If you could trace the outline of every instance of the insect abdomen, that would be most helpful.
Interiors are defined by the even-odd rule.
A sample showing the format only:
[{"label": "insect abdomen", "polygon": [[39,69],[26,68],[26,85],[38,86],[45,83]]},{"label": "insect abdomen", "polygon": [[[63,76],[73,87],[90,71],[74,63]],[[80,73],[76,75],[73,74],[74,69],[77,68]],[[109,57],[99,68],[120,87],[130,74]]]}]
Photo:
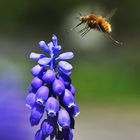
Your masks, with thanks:
[{"label": "insect abdomen", "polygon": [[102,26],[104,30],[104,32],[108,32],[108,33],[112,32],[111,26],[108,22],[104,22],[103,21]]}]

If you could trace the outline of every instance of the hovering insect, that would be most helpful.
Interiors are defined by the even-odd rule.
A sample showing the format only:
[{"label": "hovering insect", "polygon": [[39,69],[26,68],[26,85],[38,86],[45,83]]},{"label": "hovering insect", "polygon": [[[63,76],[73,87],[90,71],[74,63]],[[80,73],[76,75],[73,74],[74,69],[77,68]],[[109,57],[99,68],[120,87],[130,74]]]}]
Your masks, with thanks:
[{"label": "hovering insect", "polygon": [[103,33],[104,33],[105,37],[109,37],[112,40],[117,44],[123,45],[122,44],[122,43],[116,40],[112,37],[110,33],[112,32],[111,24],[107,21],[110,18],[115,14],[116,10],[115,8],[108,16],[103,18],[102,16],[99,16],[95,14],[90,14],[82,16],[81,13],[79,19],[80,19],[80,23],[76,25],[76,26],[71,29],[72,30],[73,30],[82,24],[85,24],[85,26],[81,31],[80,29],[79,34],[80,32],[82,37],[88,33],[91,29],[94,29],[99,31]]}]

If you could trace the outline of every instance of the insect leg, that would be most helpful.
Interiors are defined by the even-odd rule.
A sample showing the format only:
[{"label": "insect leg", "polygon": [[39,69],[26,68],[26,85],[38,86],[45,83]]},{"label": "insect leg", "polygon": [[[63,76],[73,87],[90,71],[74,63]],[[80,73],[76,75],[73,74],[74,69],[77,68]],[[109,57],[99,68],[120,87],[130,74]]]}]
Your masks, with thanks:
[{"label": "insect leg", "polygon": [[105,34],[107,35],[108,38],[109,36],[109,40],[110,39],[116,43],[116,44],[123,45],[123,43],[116,40],[109,34]]},{"label": "insect leg", "polygon": [[71,30],[72,31],[84,22],[80,22],[80,23],[73,27]]},{"label": "insect leg", "polygon": [[80,35],[83,37],[91,30],[91,29],[92,28],[87,28],[87,30]]},{"label": "insect leg", "polygon": [[104,35],[107,39],[109,37],[107,36],[106,35],[100,27],[101,26],[97,25],[99,29]]},{"label": "insect leg", "polygon": [[104,33],[100,26],[97,24],[98,27],[100,31]]},{"label": "insect leg", "polygon": [[80,33],[81,33],[89,28],[86,24],[86,26],[84,28],[77,32]]}]

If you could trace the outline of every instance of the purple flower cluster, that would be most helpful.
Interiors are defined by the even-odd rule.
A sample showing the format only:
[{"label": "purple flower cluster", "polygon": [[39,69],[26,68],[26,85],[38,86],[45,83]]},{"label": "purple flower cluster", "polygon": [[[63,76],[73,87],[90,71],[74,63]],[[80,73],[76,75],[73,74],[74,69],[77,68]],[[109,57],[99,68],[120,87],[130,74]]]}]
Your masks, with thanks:
[{"label": "purple flower cluster", "polygon": [[31,69],[31,72],[34,77],[31,82],[29,88],[29,93],[26,99],[26,105],[31,109],[30,122],[32,126],[37,125],[38,125],[40,121],[43,116],[44,112],[46,112],[46,119],[42,121],[40,129],[36,132],[35,139],[36,140],[45,140],[48,136],[52,140],[72,140],[73,138],[73,134],[72,129],[74,129],[74,122],[75,124],[74,117],[76,117],[79,113],[79,108],[75,100],[75,89],[73,85],[72,84],[70,76],[72,72],[72,65],[69,63],[65,61],[71,59],[74,57],[74,56],[72,52],[68,52],[60,54],[61,47],[62,46],[58,45],[57,38],[54,34],[52,37],[52,41],[48,44],[47,44],[43,41],[39,41],[39,46],[47,55],[35,53],[32,52],[30,55],[30,59],[39,61],[38,62],[38,64]]}]

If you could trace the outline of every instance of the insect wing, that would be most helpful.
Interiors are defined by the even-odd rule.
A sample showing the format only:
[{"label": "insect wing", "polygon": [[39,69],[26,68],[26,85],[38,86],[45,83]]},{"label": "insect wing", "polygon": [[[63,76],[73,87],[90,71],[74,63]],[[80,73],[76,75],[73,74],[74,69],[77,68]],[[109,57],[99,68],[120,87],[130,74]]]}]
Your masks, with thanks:
[{"label": "insect wing", "polygon": [[117,9],[117,8],[114,9],[104,18],[108,20],[108,19],[112,18],[115,13],[116,13]]}]

